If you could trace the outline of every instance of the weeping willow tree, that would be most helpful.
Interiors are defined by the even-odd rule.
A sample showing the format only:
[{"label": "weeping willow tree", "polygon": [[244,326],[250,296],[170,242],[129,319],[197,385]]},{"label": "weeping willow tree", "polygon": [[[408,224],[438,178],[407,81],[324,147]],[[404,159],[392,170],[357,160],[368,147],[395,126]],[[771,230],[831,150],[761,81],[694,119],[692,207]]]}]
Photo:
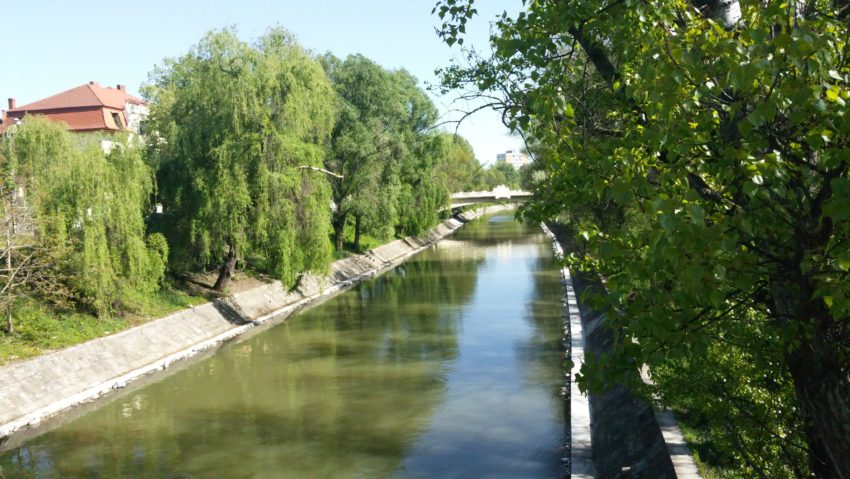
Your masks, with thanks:
[{"label": "weeping willow tree", "polygon": [[100,315],[126,307],[133,307],[133,296],[155,292],[164,276],[168,246],[161,234],[146,237],[144,217],[153,188],[153,175],[137,148],[128,145],[115,147],[106,155],[94,137],[71,136],[62,125],[36,117],[27,117],[10,138],[7,147],[11,176],[27,195],[28,212],[39,249],[55,260],[55,276],[61,277],[75,299]]},{"label": "weeping willow tree", "polygon": [[160,200],[164,206],[165,226],[172,243],[172,266],[178,272],[216,267],[220,270],[214,289],[224,290],[239,261],[255,260],[253,265],[288,283],[303,271],[325,269],[331,257],[328,236],[331,198],[326,178],[316,171],[323,163],[322,146],[333,126],[332,90],[321,67],[283,30],[275,29],[264,36],[253,46],[239,40],[232,31],[210,32],[185,56],[168,60],[153,73],[145,94],[152,103],[149,140],[152,161],[157,169]]},{"label": "weeping willow tree", "polygon": [[17,169],[14,161],[5,151],[9,145],[5,142],[0,149],[0,203],[2,207],[3,219],[1,225],[2,247],[0,251],[0,301],[5,318],[4,330],[9,334],[15,334],[14,313],[14,306],[21,296],[41,289],[43,273],[51,271],[50,264],[46,261],[35,237],[31,215],[27,207],[23,190],[15,173]]}]

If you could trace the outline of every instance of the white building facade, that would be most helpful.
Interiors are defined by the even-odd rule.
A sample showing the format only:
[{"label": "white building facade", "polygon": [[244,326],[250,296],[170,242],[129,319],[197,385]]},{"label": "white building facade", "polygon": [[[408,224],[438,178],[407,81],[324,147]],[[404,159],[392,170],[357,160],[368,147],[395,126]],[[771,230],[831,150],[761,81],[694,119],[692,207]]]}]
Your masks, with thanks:
[{"label": "white building facade", "polygon": [[521,166],[527,165],[530,161],[529,156],[526,154],[518,152],[514,152],[513,150],[509,150],[504,153],[497,154],[496,159],[497,163],[501,162],[505,162],[512,165],[515,169],[519,170]]}]

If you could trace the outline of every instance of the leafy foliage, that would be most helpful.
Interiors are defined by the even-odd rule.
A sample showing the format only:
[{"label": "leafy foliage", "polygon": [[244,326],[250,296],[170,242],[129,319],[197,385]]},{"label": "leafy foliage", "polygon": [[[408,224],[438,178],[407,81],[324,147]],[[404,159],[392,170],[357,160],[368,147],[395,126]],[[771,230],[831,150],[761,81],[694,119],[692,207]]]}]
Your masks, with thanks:
[{"label": "leafy foliage", "polygon": [[476,158],[472,146],[462,136],[446,133],[442,133],[440,137],[442,151],[440,155],[442,159],[437,166],[437,171],[449,192],[454,193],[473,190],[475,183],[475,179],[482,167]]},{"label": "leafy foliage", "polygon": [[[850,284],[847,280],[850,215],[848,165],[850,74],[848,7],[844,2],[640,2],[635,1],[529,2],[517,18],[499,17],[491,40],[495,55],[487,60],[470,53],[468,66],[455,65],[443,70],[444,88],[466,87],[501,96],[506,123],[541,150],[536,202],[524,214],[540,219],[560,219],[575,232],[573,266],[599,272],[606,280],[607,294],[587,299],[609,309],[609,324],[618,331],[615,354],[584,368],[583,385],[598,388],[614,380],[635,381],[634,365],[650,365],[667,402],[701,414],[719,445],[736,460],[744,476],[781,477],[789,476],[850,477]],[[472,1],[446,0],[439,4],[446,43],[457,42],[474,10]]]},{"label": "leafy foliage", "polygon": [[171,266],[177,271],[223,264],[217,287],[223,288],[238,259],[261,255],[270,274],[291,283],[301,271],[326,269],[331,254],[326,240],[330,200],[326,179],[306,167],[322,167],[322,146],[334,123],[331,88],[320,66],[284,30],[271,30],[253,47],[238,39],[232,31],[211,32],[191,51],[178,59],[166,60],[165,65],[153,73],[146,95],[152,101],[149,146],[158,177],[159,195],[165,209],[167,233],[172,245]]},{"label": "leafy foliage", "polygon": [[401,176],[402,183],[398,201],[399,218],[396,227],[397,236],[417,235],[438,223],[440,210],[449,203],[449,192],[445,183],[435,173],[441,162],[442,149],[440,136],[436,134],[418,135],[411,137],[412,148],[410,152],[403,157]]},{"label": "leafy foliage", "polygon": [[355,229],[355,249],[359,249],[359,238],[363,232],[384,238],[397,234],[415,234],[436,223],[439,209],[449,200],[444,184],[438,182],[432,173],[439,163],[441,150],[436,135],[427,133],[437,117],[436,108],[407,71],[389,71],[361,55],[353,55],[343,60],[327,53],[322,59],[322,63],[336,91],[338,118],[329,143],[326,164],[327,169],[343,175],[342,179],[332,180],[333,200],[336,207],[333,220],[336,248],[342,249],[345,225],[353,218]]},{"label": "leafy foliage", "polygon": [[164,273],[165,256],[168,248],[163,238],[156,235],[146,238],[144,219],[153,185],[152,172],[143,160],[139,149],[122,142],[105,155],[97,138],[89,136],[73,137],[61,125],[44,119],[28,117],[15,131],[7,146],[16,181],[26,193],[31,211],[32,223],[41,253],[55,261],[55,276],[62,279],[81,303],[102,315],[131,305],[125,300],[135,292],[151,293],[158,290]]},{"label": "leafy foliage", "polygon": [[438,117],[437,109],[418,84],[417,80],[405,70],[394,73],[403,95],[405,114],[402,118],[401,142],[398,154],[401,161],[400,177],[402,186],[399,202],[399,219],[396,228],[397,235],[416,235],[435,225],[438,221],[440,209],[448,205],[450,192],[436,172],[441,163],[444,151],[441,147],[440,133],[431,130]]}]

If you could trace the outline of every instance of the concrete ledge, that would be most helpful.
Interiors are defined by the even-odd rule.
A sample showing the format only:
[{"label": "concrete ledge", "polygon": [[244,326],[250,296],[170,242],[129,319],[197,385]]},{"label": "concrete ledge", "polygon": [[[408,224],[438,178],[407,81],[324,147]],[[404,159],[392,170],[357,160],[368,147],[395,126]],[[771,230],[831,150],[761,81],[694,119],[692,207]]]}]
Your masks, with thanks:
[{"label": "concrete ledge", "polygon": [[464,214],[461,221],[454,219],[446,220],[421,237],[397,240],[360,255],[353,256],[334,262],[328,276],[303,275],[297,289],[289,290],[278,281],[173,314],[115,334],[0,368],[0,375],[4,380],[0,385],[0,443],[19,430],[37,425],[45,419],[72,407],[95,399],[147,374],[168,368],[172,363],[194,356],[263,323],[283,318],[321,298],[339,292],[395,266],[460,228],[464,223],[484,214],[504,209],[491,207]]},{"label": "concrete ledge", "polygon": [[[683,458],[671,457],[674,452],[668,445],[676,440],[665,440],[661,424],[651,406],[638,398],[631,390],[618,384],[601,392],[588,395],[589,418],[583,417],[587,406],[579,402],[571,412],[571,420],[576,427],[571,432],[578,435],[573,441],[573,447],[581,450],[573,450],[572,460],[583,465],[582,471],[572,470],[576,477],[616,478],[637,477],[674,479],[681,470],[674,467],[674,462],[681,462]],[[572,343],[575,363],[582,361],[584,354],[601,355],[611,350],[614,340],[614,333],[610,327],[604,312],[597,311],[581,300],[582,292],[605,290],[597,274],[573,270],[572,275],[567,272],[574,295],[570,300],[576,304],[578,320],[570,323],[584,332],[578,337],[573,329]],[[593,469],[585,467],[588,456],[585,450],[588,445],[592,446]],[[556,238],[565,234],[555,225],[550,225]],[[576,343],[581,346],[580,356],[575,350]],[[587,441],[587,426],[589,421],[590,442]],[[573,369],[572,378],[577,371]]]},{"label": "concrete ledge", "polygon": [[[596,469],[593,460],[593,454],[591,436],[592,427],[588,397],[582,393],[574,379],[579,372],[584,360],[585,337],[577,299],[569,269],[561,267],[562,283],[564,287],[566,316],[565,333],[569,336],[569,341],[565,336],[565,344],[568,348],[569,357],[572,364],[565,387],[564,393],[568,392],[569,409],[570,413],[569,421],[569,448],[568,477],[579,479],[593,479],[596,475]],[[553,248],[556,259],[563,262],[564,256],[563,249],[554,234],[545,224],[541,224],[541,228],[553,242]]]}]

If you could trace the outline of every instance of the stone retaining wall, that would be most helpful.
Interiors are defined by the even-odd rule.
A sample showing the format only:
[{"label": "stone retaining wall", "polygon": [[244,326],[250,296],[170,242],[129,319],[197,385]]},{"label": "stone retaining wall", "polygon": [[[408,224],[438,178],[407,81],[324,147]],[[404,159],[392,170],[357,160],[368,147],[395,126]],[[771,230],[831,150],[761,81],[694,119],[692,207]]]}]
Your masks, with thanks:
[{"label": "stone retaining wall", "polygon": [[[673,479],[677,477],[661,428],[652,408],[636,396],[630,389],[617,385],[602,392],[589,395],[590,429],[592,455],[596,479],[632,478]],[[577,298],[584,339],[584,355],[600,355],[611,351],[614,339],[613,331],[608,327],[604,313],[595,310],[580,298],[584,292],[604,289],[598,275],[592,273],[572,271],[571,282]],[[563,246],[568,235],[558,224],[547,224]]]},{"label": "stone retaining wall", "polygon": [[79,404],[90,401],[149,373],[167,368],[173,362],[187,358],[270,320],[282,318],[318,299],[340,291],[398,264],[461,227],[464,222],[505,207],[491,207],[460,215],[461,220],[450,218],[420,237],[397,240],[361,254],[333,262],[329,276],[304,275],[296,288],[291,291],[278,281],[173,314],[115,334],[0,368],[0,442],[18,430],[36,425],[46,418]]}]

